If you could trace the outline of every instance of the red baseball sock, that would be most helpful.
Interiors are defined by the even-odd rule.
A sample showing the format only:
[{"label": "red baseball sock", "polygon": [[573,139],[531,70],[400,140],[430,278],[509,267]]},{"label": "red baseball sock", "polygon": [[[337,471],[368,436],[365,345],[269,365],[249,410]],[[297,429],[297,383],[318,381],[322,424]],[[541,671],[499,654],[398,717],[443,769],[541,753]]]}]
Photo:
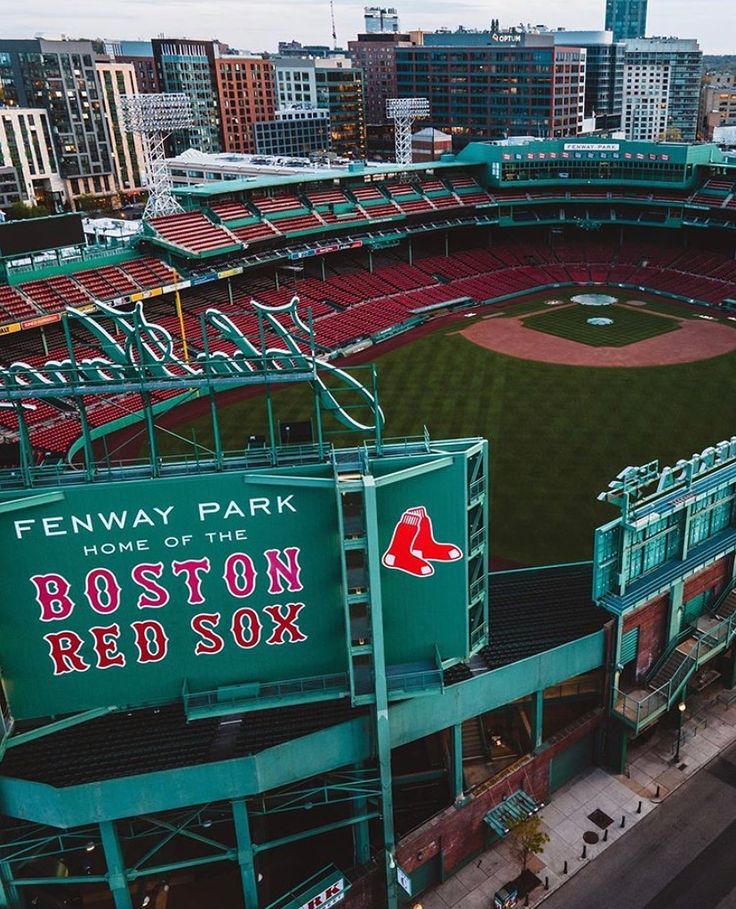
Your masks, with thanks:
[{"label": "red baseball sock", "polygon": [[420,529],[421,517],[415,513],[408,511],[403,513],[402,517],[395,527],[390,544],[383,556],[382,561],[385,567],[396,569],[420,577],[427,577],[434,573],[433,567],[423,558],[412,551],[415,547],[414,542]]},{"label": "red baseball sock", "polygon": [[426,560],[435,561],[456,561],[462,557],[462,552],[459,547],[451,544],[439,543],[434,539],[433,534],[432,522],[424,507],[419,506],[408,511],[415,514],[419,517],[419,530],[413,543],[411,550],[413,554]]}]

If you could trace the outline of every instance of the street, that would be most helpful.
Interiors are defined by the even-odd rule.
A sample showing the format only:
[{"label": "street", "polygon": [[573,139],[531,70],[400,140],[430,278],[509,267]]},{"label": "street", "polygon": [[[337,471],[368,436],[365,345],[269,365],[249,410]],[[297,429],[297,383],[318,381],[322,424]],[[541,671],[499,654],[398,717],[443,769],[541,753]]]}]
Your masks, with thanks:
[{"label": "street", "polygon": [[733,745],[685,783],[682,787],[617,843],[580,871],[544,903],[545,909],[607,909],[614,907],[625,909],[728,909],[736,908],[736,867],[733,862],[736,846],[736,745]]}]

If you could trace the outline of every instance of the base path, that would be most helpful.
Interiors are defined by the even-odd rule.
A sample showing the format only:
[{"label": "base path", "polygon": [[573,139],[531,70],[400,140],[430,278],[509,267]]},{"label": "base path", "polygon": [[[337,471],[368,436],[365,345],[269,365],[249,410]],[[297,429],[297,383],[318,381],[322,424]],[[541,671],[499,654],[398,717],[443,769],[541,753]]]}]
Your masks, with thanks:
[{"label": "base path", "polygon": [[736,350],[736,331],[733,327],[719,322],[696,319],[683,319],[678,330],[637,342],[624,347],[595,347],[525,327],[522,320],[531,314],[527,313],[521,317],[489,317],[474,323],[459,333],[476,344],[490,350],[517,358],[565,365],[611,367],[642,367],[671,365],[699,361],[723,355]]}]

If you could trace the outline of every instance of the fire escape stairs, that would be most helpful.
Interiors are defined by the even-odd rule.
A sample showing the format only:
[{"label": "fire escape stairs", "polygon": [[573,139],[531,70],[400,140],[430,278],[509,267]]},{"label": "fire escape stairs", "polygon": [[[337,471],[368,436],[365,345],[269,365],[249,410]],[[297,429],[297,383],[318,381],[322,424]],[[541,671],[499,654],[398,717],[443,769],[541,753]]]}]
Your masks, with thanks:
[{"label": "fire escape stairs", "polygon": [[634,726],[637,733],[673,706],[680,697],[692,675],[707,661],[728,647],[736,634],[736,582],[732,582],[717,600],[710,612],[701,616],[696,625],[687,629],[672,641],[668,649],[651,669],[646,679],[646,688],[627,694],[618,691],[614,711],[627,723]]}]

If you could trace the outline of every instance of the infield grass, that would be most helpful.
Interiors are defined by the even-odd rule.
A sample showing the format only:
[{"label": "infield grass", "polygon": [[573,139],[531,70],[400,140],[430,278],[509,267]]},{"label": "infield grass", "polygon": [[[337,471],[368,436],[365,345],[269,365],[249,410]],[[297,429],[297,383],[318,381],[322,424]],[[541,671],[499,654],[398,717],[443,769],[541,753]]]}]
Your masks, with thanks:
[{"label": "infield grass", "polygon": [[[643,309],[632,309],[617,305],[599,307],[574,305],[557,308],[521,319],[526,328],[596,347],[621,347],[679,329],[679,322],[675,319],[651,313]],[[614,320],[611,325],[601,326],[587,323],[589,318],[606,318]]]}]

